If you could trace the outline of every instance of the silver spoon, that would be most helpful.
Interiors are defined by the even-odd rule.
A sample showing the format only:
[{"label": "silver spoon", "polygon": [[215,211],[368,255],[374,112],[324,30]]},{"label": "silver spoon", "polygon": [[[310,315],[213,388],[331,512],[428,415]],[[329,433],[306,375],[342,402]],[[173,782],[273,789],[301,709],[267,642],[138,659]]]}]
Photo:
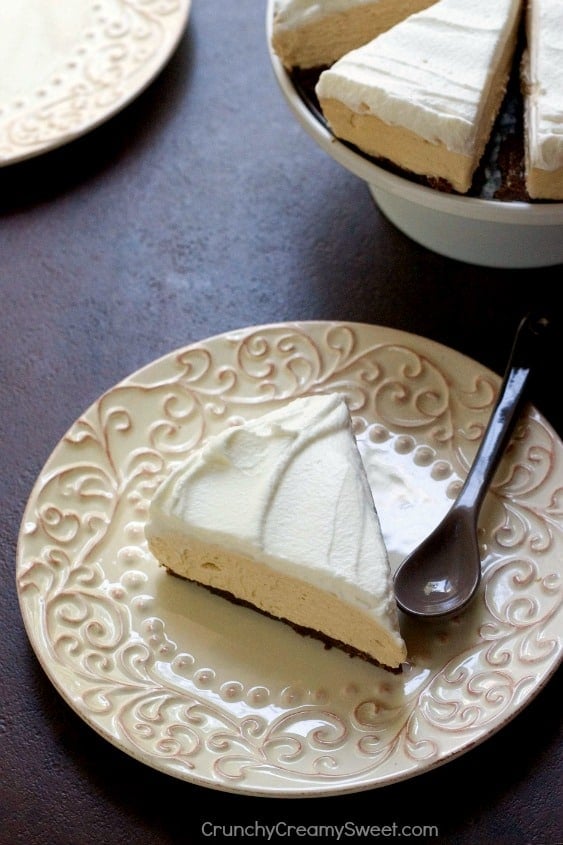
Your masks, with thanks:
[{"label": "silver spoon", "polygon": [[481,564],[477,535],[477,520],[487,489],[519,416],[523,404],[530,375],[550,325],[548,317],[528,315],[519,325],[500,391],[480,446],[460,493],[448,513],[430,535],[402,562],[394,577],[395,594],[398,605],[406,613],[414,617],[437,618],[457,613],[467,606],[477,590],[481,575]]}]

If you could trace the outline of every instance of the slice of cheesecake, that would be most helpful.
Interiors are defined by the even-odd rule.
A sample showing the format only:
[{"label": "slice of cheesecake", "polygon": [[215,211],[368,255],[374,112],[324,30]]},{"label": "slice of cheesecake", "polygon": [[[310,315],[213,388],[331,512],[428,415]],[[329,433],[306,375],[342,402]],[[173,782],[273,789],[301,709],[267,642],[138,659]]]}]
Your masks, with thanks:
[{"label": "slice of cheesecake", "polygon": [[527,35],[527,48],[523,64],[523,73],[525,97],[525,125],[526,185],[530,197],[545,199],[563,199],[563,0],[529,0],[526,23]]},{"label": "slice of cheesecake", "polygon": [[316,90],[323,112],[336,136],[352,143],[367,154],[388,160],[404,170],[447,182],[458,192],[467,192],[488,140],[504,96],[516,45],[522,0],[441,0],[430,8],[413,15],[367,44],[347,54],[321,75]]},{"label": "slice of cheesecake", "polygon": [[345,53],[367,42],[413,13],[434,4],[437,0],[322,0],[274,0],[272,26],[272,47],[286,68],[310,68],[328,66]]},{"label": "slice of cheesecake", "polygon": [[348,408],[343,398],[334,394],[299,398],[241,426],[231,427],[211,437],[163,482],[152,501],[146,531],[149,547],[159,562],[170,571],[293,625],[303,633],[313,634],[328,643],[395,670],[407,656],[401,636],[387,555],[367,478],[353,433]]}]

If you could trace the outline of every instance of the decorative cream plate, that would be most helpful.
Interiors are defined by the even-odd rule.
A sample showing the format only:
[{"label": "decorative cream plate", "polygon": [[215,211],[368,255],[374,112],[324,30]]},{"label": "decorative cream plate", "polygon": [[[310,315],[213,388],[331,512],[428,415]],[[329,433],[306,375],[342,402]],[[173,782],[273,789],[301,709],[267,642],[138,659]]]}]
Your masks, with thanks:
[{"label": "decorative cream plate", "polygon": [[500,382],[494,374],[456,352],[422,338],[386,328],[357,324],[308,322],[248,328],[203,341],[165,356],[110,389],[69,429],[40,473],[23,517],[18,550],[17,583],[23,617],[32,646],[54,686],[82,718],[115,746],[153,768],[200,785],[246,794],[294,797],[358,791],[414,776],[461,754],[499,729],[531,700],[556,669],[561,658],[563,526],[563,443],[535,408],[528,412],[502,462],[482,515],[480,531],[484,576],[480,593],[468,613],[449,621],[427,625],[401,619],[410,659],[397,676],[295,633],[291,628],[166,574],[148,553],[143,531],[150,499],[162,478],[210,433],[255,416],[304,393],[340,391],[348,400],[394,566],[418,542],[450,504],[473,457]]},{"label": "decorative cream plate", "polygon": [[3,68],[0,83],[0,165],[6,165],[47,151],[80,136],[118,112],[146,87],[162,68],[177,45],[187,23],[191,0],[58,0],[52,3],[41,0],[18,0],[0,4],[0,52]]}]

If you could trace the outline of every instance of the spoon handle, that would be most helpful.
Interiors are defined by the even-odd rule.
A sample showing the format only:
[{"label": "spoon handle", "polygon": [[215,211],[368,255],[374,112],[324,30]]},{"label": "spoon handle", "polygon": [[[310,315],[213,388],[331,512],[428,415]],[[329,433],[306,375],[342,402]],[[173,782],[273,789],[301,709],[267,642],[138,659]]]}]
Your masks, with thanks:
[{"label": "spoon handle", "polygon": [[538,359],[551,324],[549,317],[529,314],[520,323],[515,338],[501,387],[481,444],[456,502],[461,507],[475,510],[476,519],[487,489],[517,421],[526,396],[526,391],[532,370]]}]

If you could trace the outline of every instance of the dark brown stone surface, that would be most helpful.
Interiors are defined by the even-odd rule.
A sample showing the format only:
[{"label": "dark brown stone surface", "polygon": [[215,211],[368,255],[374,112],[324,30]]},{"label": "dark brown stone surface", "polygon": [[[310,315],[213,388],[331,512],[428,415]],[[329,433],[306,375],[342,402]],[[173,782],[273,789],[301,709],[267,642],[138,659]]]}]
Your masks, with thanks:
[{"label": "dark brown stone surface", "polygon": [[[423,776],[376,791],[327,800],[279,801],[208,792],[147,768],[109,745],[68,708],[40,668],[23,630],[14,581],[16,543],[22,512],[38,472],[67,428],[105,390],[150,360],[187,343],[247,324],[298,319],[344,319],[388,325],[430,337],[462,351],[498,371],[503,369],[510,339],[521,314],[533,304],[557,299],[562,267],[539,271],[488,270],[447,260],[416,245],[391,226],[374,207],[365,185],[325,156],[294,121],[276,86],[269,64],[264,35],[264,4],[249,0],[195,0],[189,28],[174,58],[152,86],[120,115],[75,143],[35,160],[0,170],[0,504],[0,845],[158,845],[209,841],[201,834],[201,822],[243,824],[263,822],[439,825],[440,842],[462,845],[553,843],[563,840],[560,805],[561,761],[560,724],[561,701],[554,678],[523,712],[495,736],[457,760]],[[535,389],[534,400],[562,435],[561,386],[561,336]]]}]

